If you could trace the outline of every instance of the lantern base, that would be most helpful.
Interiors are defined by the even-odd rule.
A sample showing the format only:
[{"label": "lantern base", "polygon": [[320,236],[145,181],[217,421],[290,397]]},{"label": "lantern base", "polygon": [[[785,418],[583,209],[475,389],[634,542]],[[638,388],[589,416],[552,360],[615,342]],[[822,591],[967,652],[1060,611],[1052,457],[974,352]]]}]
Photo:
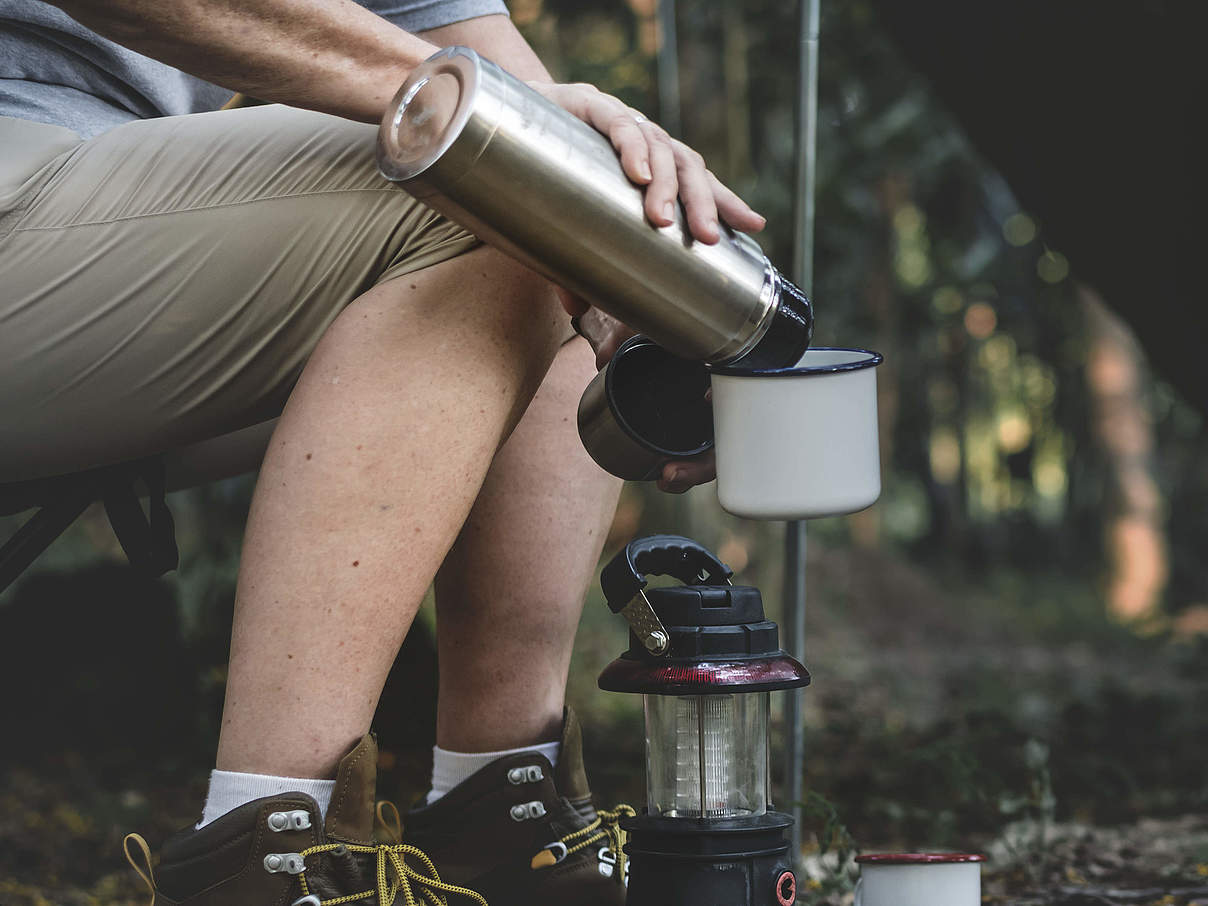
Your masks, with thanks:
[{"label": "lantern base", "polygon": [[645,815],[621,821],[630,838],[624,850],[630,858],[627,906],[792,906],[796,897],[796,883],[788,853],[789,845],[784,832],[794,824],[790,816],[772,811],[763,815],[743,818],[705,819],[654,817]]}]

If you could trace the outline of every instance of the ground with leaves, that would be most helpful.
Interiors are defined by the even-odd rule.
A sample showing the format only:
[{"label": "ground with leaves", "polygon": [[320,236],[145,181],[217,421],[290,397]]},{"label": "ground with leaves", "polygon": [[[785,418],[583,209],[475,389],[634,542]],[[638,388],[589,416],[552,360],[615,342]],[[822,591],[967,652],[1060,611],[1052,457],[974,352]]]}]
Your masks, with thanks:
[{"label": "ground with leaves", "polygon": [[[1208,712],[1208,646],[1195,638],[1142,637],[1103,620],[1089,595],[1048,576],[1026,587],[992,576],[938,580],[919,566],[880,552],[830,546],[816,537],[811,545],[808,662],[815,680],[807,692],[808,880],[802,885],[804,902],[841,905],[851,900],[850,857],[858,851],[967,849],[986,852],[986,902],[1024,906],[1158,903],[1181,906],[1208,900]],[[208,771],[222,689],[226,619],[220,606],[192,625],[179,625],[171,585],[142,586],[117,567],[103,566],[29,580],[0,610],[0,638],[24,640],[0,662],[0,680],[9,691],[9,721],[0,744],[0,906],[142,906],[147,897],[121,855],[121,836],[136,829],[154,843],[197,817]],[[642,801],[642,725],[638,699],[598,692],[593,677],[623,646],[623,629],[599,601],[590,600],[577,645],[570,696],[584,718],[590,772],[600,801]],[[403,803],[422,791],[432,730],[432,656],[428,624],[421,620],[401,659],[378,720],[384,750],[381,793]]]}]

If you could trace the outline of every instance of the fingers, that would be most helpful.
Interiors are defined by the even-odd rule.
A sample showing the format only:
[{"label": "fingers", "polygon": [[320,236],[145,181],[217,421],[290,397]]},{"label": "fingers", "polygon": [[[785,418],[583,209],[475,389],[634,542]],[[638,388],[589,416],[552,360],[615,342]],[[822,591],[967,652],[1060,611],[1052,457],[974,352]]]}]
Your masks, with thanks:
[{"label": "fingers", "polygon": [[716,473],[714,452],[711,450],[690,460],[675,461],[666,463],[656,485],[664,492],[681,494],[695,486],[714,480]]},{"label": "fingers", "polygon": [[647,217],[652,223],[661,227],[669,226],[675,222],[677,201],[680,191],[678,164],[671,140],[664,130],[649,121],[643,121],[639,127],[646,141],[651,163],[652,178],[646,188],[644,204]]},{"label": "fingers", "polygon": [[618,102],[616,106],[620,108],[620,112],[612,112],[608,128],[603,130],[609,137],[620,157],[623,169],[630,180],[640,185],[649,185],[658,169],[651,163],[651,150],[646,136],[641,125],[629,114],[628,109]]},{"label": "fingers", "polygon": [[653,180],[653,170],[648,140],[638,121],[628,107],[619,100],[588,85],[575,86],[584,94],[584,104],[581,118],[608,137],[620,157],[623,169],[630,180],[640,185],[646,185]]},{"label": "fingers", "polygon": [[679,178],[679,192],[683,202],[690,232],[697,239],[708,244],[714,244],[720,240],[720,229],[718,223],[718,212],[710,179],[711,175],[706,168],[701,155],[681,142],[674,142],[673,147]]},{"label": "fingers", "polygon": [[614,319],[614,325],[596,350],[596,363],[597,370],[601,370],[607,366],[623,343],[630,338],[636,335],[636,332],[624,324]]},{"label": "fingers", "polygon": [[755,211],[735,193],[718,180],[712,172],[706,171],[712,195],[721,218],[733,228],[749,232],[761,231],[766,225],[766,218]]},{"label": "fingers", "polygon": [[687,227],[694,238],[709,245],[718,242],[721,235],[719,223],[723,221],[734,229],[753,232],[764,228],[766,221],[736,194],[720,182],[706,167],[701,155],[680,141],[672,139],[663,129],[617,99],[587,84],[562,85],[532,82],[533,87],[608,137],[620,158],[623,170],[631,181],[645,188],[644,209],[649,222],[658,227],[670,227],[676,220],[678,203],[682,202]]},{"label": "fingers", "polygon": [[597,91],[589,104],[589,123],[608,136],[621,160],[623,170],[632,182],[646,187],[644,206],[647,217],[655,226],[666,227],[675,223],[677,198],[679,194],[678,164],[671,140],[664,130],[635,112],[613,97]]},{"label": "fingers", "polygon": [[610,362],[616,351],[623,342],[633,336],[636,332],[615,318],[596,308],[592,308],[583,314],[572,319],[576,332],[587,340],[596,356],[596,366],[598,370],[603,368]]}]

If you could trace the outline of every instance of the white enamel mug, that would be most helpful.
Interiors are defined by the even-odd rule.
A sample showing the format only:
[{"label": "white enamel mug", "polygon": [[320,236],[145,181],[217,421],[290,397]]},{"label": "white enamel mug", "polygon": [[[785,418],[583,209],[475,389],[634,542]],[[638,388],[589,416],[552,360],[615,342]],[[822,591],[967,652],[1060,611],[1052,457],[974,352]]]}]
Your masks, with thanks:
[{"label": "white enamel mug", "polygon": [[881,490],[875,369],[882,361],[881,355],[866,349],[811,348],[793,368],[750,370],[720,366],[710,368],[714,422],[718,498],[723,508],[734,515],[757,519],[803,519],[857,512],[875,502]]},{"label": "white enamel mug", "polygon": [[860,855],[856,860],[860,865],[861,875],[856,887],[853,906],[981,906],[981,864],[985,857],[978,854],[954,853],[886,853]]}]

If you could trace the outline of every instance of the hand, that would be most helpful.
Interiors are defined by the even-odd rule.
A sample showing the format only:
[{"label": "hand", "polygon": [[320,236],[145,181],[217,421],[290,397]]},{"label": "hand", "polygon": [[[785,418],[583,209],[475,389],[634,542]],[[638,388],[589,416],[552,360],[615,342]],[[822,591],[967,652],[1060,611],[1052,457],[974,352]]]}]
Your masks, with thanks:
[{"label": "hand", "polygon": [[677,195],[683,204],[689,229],[694,239],[712,245],[720,240],[719,215],[731,228],[751,232],[760,231],[767,221],[723,184],[706,168],[702,156],[681,142],[671,138],[663,129],[617,99],[587,84],[562,84],[530,81],[529,86],[607,136],[618,153],[625,173],[636,184],[645,187],[645,212],[652,224],[663,227],[674,223]]},{"label": "hand", "polygon": [[[752,233],[763,229],[767,221],[715,177],[705,166],[702,156],[627,105],[587,84],[563,84],[529,81],[533,89],[606,135],[619,155],[625,173],[635,184],[645,187],[645,212],[651,223],[660,228],[674,224],[676,199],[682,201],[691,236],[708,245],[720,241],[719,217],[732,228]],[[587,338],[595,352],[597,369],[605,367],[619,346],[636,332],[568,291],[558,289],[559,299],[568,313],[578,318],[576,329]],[[664,463],[657,485],[664,492],[682,493],[696,485],[713,480],[716,474],[713,451],[691,459]]]},{"label": "hand", "polygon": [[572,316],[572,325],[577,333],[587,341],[595,354],[595,364],[598,371],[607,366],[620,346],[637,332],[617,319],[599,309],[588,306],[577,297],[559,288],[554,288],[567,311],[577,304],[584,306],[581,313]]},{"label": "hand", "polygon": [[695,486],[714,480],[716,476],[715,456],[712,448],[706,452],[689,460],[671,461],[664,464],[657,485],[662,492],[681,494]]}]

